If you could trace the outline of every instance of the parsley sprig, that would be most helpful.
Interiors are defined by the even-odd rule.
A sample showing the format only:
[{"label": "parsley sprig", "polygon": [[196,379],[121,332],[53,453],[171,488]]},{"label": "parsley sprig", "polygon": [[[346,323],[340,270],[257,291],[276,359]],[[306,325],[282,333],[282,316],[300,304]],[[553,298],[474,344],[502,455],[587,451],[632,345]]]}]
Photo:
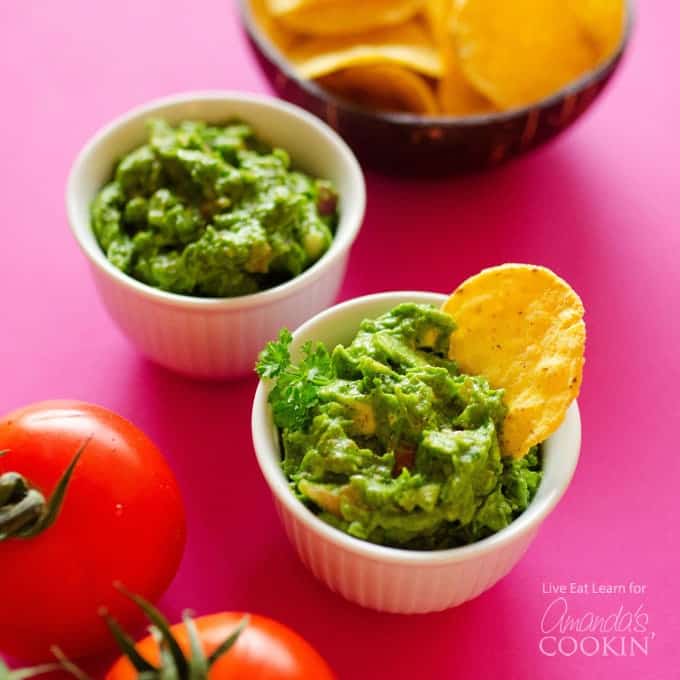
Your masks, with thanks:
[{"label": "parsley sprig", "polygon": [[272,407],[274,422],[278,427],[297,430],[305,429],[311,421],[314,407],[320,402],[319,389],[333,380],[335,376],[329,353],[325,346],[321,343],[314,344],[310,341],[305,342],[301,348],[303,359],[297,364],[292,363],[290,355],[290,347],[292,336],[289,330],[284,328],[280,332],[277,340],[269,342],[260,354],[255,370],[262,377],[276,381],[267,399]]}]

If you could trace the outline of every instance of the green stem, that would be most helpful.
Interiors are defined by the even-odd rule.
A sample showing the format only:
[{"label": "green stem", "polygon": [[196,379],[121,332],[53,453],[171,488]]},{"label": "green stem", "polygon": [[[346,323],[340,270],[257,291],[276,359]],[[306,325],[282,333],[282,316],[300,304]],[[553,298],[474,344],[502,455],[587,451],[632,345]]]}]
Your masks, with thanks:
[{"label": "green stem", "polygon": [[46,664],[29,668],[10,670],[0,658],[0,680],[26,680],[35,676],[38,675],[55,671],[60,669],[59,664]]},{"label": "green stem", "polygon": [[28,532],[38,525],[43,514],[46,505],[44,496],[35,489],[28,489],[26,493],[18,502],[8,505],[0,510],[0,540],[16,536],[21,536]]},{"label": "green stem", "polygon": [[83,452],[91,439],[91,435],[80,447],[59,480],[52,495],[48,500],[21,475],[15,472],[10,472],[0,475],[0,541],[12,538],[31,538],[48,529],[56,520],[63,505],[67,489],[74,471]]},{"label": "green stem", "polygon": [[15,502],[21,499],[28,491],[28,487],[23,477],[17,473],[13,472],[9,472],[0,476],[0,508],[13,501]]},{"label": "green stem", "polygon": [[[137,672],[139,680],[209,680],[211,667],[232,648],[249,621],[248,615],[243,618],[228,637],[208,656],[204,653],[198,630],[189,613],[184,611],[183,622],[189,639],[190,655],[185,654],[172,632],[169,622],[159,611],[143,598],[128,591],[119,583],[114,583],[114,587],[131,600],[142,610],[153,625],[150,627],[151,633],[159,648],[160,658],[158,666],[153,665],[139,653],[133,641],[110,615],[104,610],[100,612],[119,646]],[[87,680],[85,677],[76,680]]]},{"label": "green stem", "polygon": [[54,645],[49,649],[59,662],[58,668],[74,676],[78,680],[92,680],[92,678],[68,658],[58,646]]}]

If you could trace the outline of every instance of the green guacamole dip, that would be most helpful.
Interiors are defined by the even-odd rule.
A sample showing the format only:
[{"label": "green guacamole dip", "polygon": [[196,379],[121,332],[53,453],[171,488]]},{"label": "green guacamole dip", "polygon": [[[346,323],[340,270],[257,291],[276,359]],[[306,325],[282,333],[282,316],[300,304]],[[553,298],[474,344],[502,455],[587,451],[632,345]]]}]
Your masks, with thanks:
[{"label": "green guacamole dip", "polygon": [[149,141],[119,160],[112,179],[97,195],[91,207],[92,228],[101,248],[116,267],[144,283],[171,292],[194,296],[227,297],[252,293],[277,285],[301,273],[325,253],[330,245],[337,220],[337,196],[328,181],[316,179],[291,168],[291,160],[285,150],[270,148],[256,138],[251,127],[238,121],[219,126],[186,120],[174,128],[162,120],[149,120]]},{"label": "green guacamole dip", "polygon": [[444,549],[472,543],[504,528],[528,506],[541,480],[541,452],[537,446],[522,460],[501,456],[498,435],[506,412],[502,390],[492,389],[484,377],[460,374],[455,363],[447,358],[450,337],[456,327],[451,317],[428,305],[402,304],[376,319],[364,321],[350,346],[337,346],[330,354],[324,346],[307,344],[301,364],[290,364],[287,348],[291,336],[284,331],[277,343],[270,343],[262,354],[257,369],[262,376],[277,380],[270,395],[275,422],[279,427],[284,455],[282,465],[293,492],[325,521],[351,535],[375,543],[411,549]]}]

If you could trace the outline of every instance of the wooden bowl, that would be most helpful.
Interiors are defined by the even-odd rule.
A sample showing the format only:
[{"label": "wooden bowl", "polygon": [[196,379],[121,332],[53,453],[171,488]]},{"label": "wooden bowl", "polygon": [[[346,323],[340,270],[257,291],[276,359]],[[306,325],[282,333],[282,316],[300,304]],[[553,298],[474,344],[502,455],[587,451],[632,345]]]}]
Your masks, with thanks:
[{"label": "wooden bowl", "polygon": [[291,65],[262,33],[252,17],[249,0],[238,0],[243,23],[256,58],[278,96],[310,111],[334,128],[349,144],[364,163],[392,174],[424,174],[435,175],[478,170],[495,166],[542,144],[558,135],[584,113],[603,90],[618,67],[629,42],[633,23],[633,1],[628,2],[626,24],[622,41],[617,50],[608,61],[548,98],[526,107],[499,112],[461,117],[424,117],[412,114],[373,112],[338,98],[312,81],[299,77]]}]

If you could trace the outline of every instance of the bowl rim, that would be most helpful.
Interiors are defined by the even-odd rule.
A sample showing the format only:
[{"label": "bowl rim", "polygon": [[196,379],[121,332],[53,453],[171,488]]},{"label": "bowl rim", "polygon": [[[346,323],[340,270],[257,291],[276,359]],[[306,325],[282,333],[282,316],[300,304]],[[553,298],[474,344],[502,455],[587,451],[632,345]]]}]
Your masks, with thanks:
[{"label": "bowl rim", "polygon": [[[209,312],[242,309],[271,304],[318,280],[328,268],[345,255],[356,239],[365,218],[366,189],[364,176],[356,156],[340,136],[323,121],[300,107],[271,96],[233,90],[199,90],[182,92],[150,100],[126,111],[101,127],[87,140],[78,153],[70,169],[66,185],[65,200],[69,227],[79,246],[91,264],[121,285],[148,299],[170,306],[194,309]],[[184,295],[161,290],[140,281],[116,268],[107,258],[95,240],[86,239],[85,234],[91,233],[91,222],[79,220],[79,179],[90,160],[99,153],[102,145],[121,128],[161,109],[165,110],[191,103],[204,103],[216,101],[226,104],[245,102],[269,109],[273,115],[285,114],[298,119],[305,125],[316,130],[337,150],[354,193],[351,207],[340,215],[338,228],[328,251],[310,267],[295,277],[274,287],[246,295],[222,298]]]},{"label": "bowl rim", "polygon": [[316,84],[314,80],[299,76],[288,60],[264,34],[257,25],[251,10],[251,0],[238,0],[241,18],[248,34],[268,60],[272,63],[290,80],[294,81],[303,91],[340,110],[346,110],[358,117],[400,126],[421,127],[471,126],[506,122],[521,116],[529,115],[532,111],[548,108],[596,83],[620,60],[630,41],[635,20],[635,0],[625,0],[626,12],[624,31],[616,50],[608,59],[552,94],[530,104],[501,111],[460,116],[452,115],[424,116],[412,113],[371,111],[337,96]]},{"label": "bowl rim", "polygon": [[[351,536],[321,520],[292,494],[279,463],[276,447],[268,433],[272,430],[271,410],[266,400],[271,386],[260,380],[254,397],[251,418],[252,437],[257,461],[271,493],[284,508],[311,531],[341,549],[372,561],[404,565],[439,565],[475,559],[500,549],[530,532],[535,531],[564,495],[573,477],[580,453],[581,437],[581,423],[577,401],[573,402],[562,425],[548,441],[567,425],[573,429],[574,444],[563,455],[563,464],[558,481],[545,497],[537,501],[535,496],[524,512],[503,529],[488,537],[467,545],[443,550],[427,551],[416,551],[379,545]],[[448,297],[440,293],[420,291],[391,291],[353,298],[329,308],[310,319],[293,332],[294,341],[307,335],[316,325],[357,306],[369,306],[376,302],[384,302],[386,307],[408,300],[439,305]]]}]

